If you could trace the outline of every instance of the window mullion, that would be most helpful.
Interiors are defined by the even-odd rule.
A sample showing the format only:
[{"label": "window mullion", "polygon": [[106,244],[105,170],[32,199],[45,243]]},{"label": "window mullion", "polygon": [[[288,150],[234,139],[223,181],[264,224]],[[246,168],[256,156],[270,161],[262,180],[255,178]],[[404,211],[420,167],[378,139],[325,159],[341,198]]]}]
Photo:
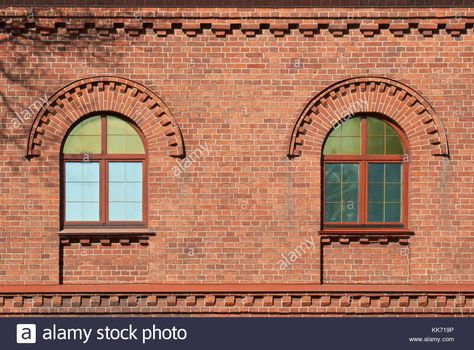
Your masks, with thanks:
[{"label": "window mullion", "polygon": [[367,161],[360,161],[359,164],[360,171],[359,178],[359,224],[367,224],[367,213],[368,209],[367,198]]}]

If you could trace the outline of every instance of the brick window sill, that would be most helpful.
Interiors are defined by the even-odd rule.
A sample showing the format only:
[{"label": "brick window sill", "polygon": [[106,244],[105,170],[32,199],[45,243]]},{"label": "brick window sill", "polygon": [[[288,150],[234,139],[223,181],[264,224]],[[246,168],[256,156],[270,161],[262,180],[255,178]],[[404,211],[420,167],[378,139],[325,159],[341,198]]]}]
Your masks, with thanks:
[{"label": "brick window sill", "polygon": [[133,243],[138,243],[143,246],[148,246],[149,237],[156,233],[152,230],[141,227],[105,227],[95,228],[91,227],[83,228],[78,227],[76,228],[66,228],[60,231],[59,230],[60,241],[62,246],[74,243],[78,243],[82,245],[90,245],[94,243],[98,243],[105,246],[109,246],[113,243],[118,243],[122,245],[129,245]]},{"label": "brick window sill", "polygon": [[402,228],[325,228],[318,232],[321,237],[321,244],[331,244],[331,242],[339,241],[341,243],[349,243],[353,241],[357,241],[361,243],[368,243],[372,242],[387,243],[390,241],[395,241],[401,244],[408,244],[409,237],[415,234],[410,230]]},{"label": "brick window sill", "polygon": [[101,227],[102,228],[66,228],[58,232],[60,237],[84,237],[107,236],[133,237],[136,236],[150,236],[155,234],[154,231],[147,228],[139,228],[109,227],[105,228]]}]

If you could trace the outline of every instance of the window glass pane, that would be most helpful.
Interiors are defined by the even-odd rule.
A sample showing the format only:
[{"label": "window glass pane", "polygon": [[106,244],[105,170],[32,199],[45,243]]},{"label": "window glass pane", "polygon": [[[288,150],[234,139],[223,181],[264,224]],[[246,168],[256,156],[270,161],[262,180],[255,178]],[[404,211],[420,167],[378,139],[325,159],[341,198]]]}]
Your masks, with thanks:
[{"label": "window glass pane", "polygon": [[132,126],[127,122],[119,118],[112,116],[107,116],[107,153],[112,154],[141,154],[145,153],[143,144],[140,137]]},{"label": "window glass pane", "polygon": [[324,149],[324,154],[328,155],[333,154],[341,154],[341,137],[331,135],[326,141]]},{"label": "window glass pane", "polygon": [[69,134],[65,142],[63,150],[64,154],[101,154],[101,123],[100,116],[95,116],[86,119],[78,124]]},{"label": "window glass pane", "polygon": [[382,120],[377,118],[373,118],[369,117],[368,119],[367,117],[367,135],[370,136],[384,136],[385,128],[385,122]]},{"label": "window glass pane", "polygon": [[370,154],[384,154],[384,137],[382,136],[367,136],[367,153]]},{"label": "window glass pane", "polygon": [[368,168],[368,222],[401,222],[401,192],[402,188],[401,177],[401,163],[369,163]]},{"label": "window glass pane", "polygon": [[95,162],[66,162],[65,167],[65,221],[99,221],[99,163]]},{"label": "window glass pane", "polygon": [[361,118],[353,118],[344,122],[343,124],[337,125],[328,137],[325,144],[323,153],[327,155],[334,154],[355,154],[359,155],[361,151]]},{"label": "window glass pane", "polygon": [[358,164],[346,163],[329,163],[325,165],[325,220],[328,222],[358,222],[358,186],[359,168]]},{"label": "window glass pane", "polygon": [[402,144],[400,139],[398,135],[394,136],[387,136],[386,139],[386,154],[403,154],[404,152]]},{"label": "window glass pane", "polygon": [[351,118],[353,119],[349,119],[343,123],[341,127],[342,135],[343,137],[348,136],[355,136],[360,137],[361,133],[361,118]]},{"label": "window glass pane", "polygon": [[360,137],[343,137],[342,139],[342,143],[341,154],[349,154],[360,155],[361,139]]},{"label": "window glass pane", "polygon": [[325,206],[325,218],[326,222],[341,222],[341,203],[326,203]]},{"label": "window glass pane", "polygon": [[109,221],[142,221],[142,162],[109,162],[109,180],[108,189],[109,211]]},{"label": "window glass pane", "polygon": [[368,117],[367,120],[367,154],[403,154],[404,152],[402,144],[400,139],[398,135],[394,129],[387,123],[381,119],[373,118]]}]

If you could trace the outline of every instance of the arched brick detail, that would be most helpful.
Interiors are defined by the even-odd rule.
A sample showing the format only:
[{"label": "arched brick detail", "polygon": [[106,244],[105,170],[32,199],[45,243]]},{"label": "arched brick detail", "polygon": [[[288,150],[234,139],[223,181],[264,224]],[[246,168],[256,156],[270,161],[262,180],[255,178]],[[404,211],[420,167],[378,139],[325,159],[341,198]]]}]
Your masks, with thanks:
[{"label": "arched brick detail", "polygon": [[161,135],[156,136],[164,141],[168,150],[168,155],[172,157],[183,157],[185,153],[182,133],[171,112],[162,100],[150,90],[142,85],[127,79],[109,76],[99,76],[80,80],[72,83],[63,88],[50,97],[37,114],[31,128],[28,141],[27,158],[37,157],[41,156],[41,149],[52,139],[60,143],[70,126],[80,118],[91,113],[107,111],[119,113],[132,119],[145,132],[154,134],[155,130],[148,130],[151,118],[158,118]]},{"label": "arched brick detail", "polygon": [[335,84],[324,90],[311,100],[301,114],[293,128],[289,144],[288,157],[299,157],[304,151],[312,149],[320,151],[325,138],[333,126],[348,116],[357,113],[379,113],[391,119],[403,129],[410,143],[411,149],[428,144],[433,156],[444,156],[449,157],[449,151],[447,137],[441,120],[429,103],[419,94],[408,86],[387,78],[373,77],[360,77],[345,80]]}]

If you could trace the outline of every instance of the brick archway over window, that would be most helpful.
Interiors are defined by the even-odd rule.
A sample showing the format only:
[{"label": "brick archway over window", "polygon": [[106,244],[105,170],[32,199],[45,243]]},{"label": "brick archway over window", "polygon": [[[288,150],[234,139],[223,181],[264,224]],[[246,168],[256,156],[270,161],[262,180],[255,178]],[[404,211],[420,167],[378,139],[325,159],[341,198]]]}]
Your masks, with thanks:
[{"label": "brick archway over window", "polygon": [[332,127],[356,113],[379,113],[390,118],[404,130],[410,143],[410,149],[414,149],[429,146],[432,156],[444,156],[449,157],[449,151],[446,133],[439,117],[429,103],[417,92],[405,85],[390,79],[377,77],[360,77],[345,80],[335,84],[324,90],[311,100],[301,114],[293,128],[290,140],[288,156],[293,157],[301,156],[303,152],[320,151],[325,138]]},{"label": "brick archway over window", "polygon": [[[184,157],[185,153],[183,138],[181,131],[172,114],[163,101],[149,89],[140,84],[127,79],[109,76],[100,76],[83,79],[72,83],[61,89],[49,98],[37,114],[31,128],[28,141],[27,158],[39,157],[44,144],[48,143],[48,148],[51,148],[51,143],[57,144],[58,152],[63,138],[70,126],[83,116],[98,112],[113,112],[121,114],[133,120],[143,132],[162,140],[169,156],[174,157]],[[160,127],[156,128],[155,122]]]}]

